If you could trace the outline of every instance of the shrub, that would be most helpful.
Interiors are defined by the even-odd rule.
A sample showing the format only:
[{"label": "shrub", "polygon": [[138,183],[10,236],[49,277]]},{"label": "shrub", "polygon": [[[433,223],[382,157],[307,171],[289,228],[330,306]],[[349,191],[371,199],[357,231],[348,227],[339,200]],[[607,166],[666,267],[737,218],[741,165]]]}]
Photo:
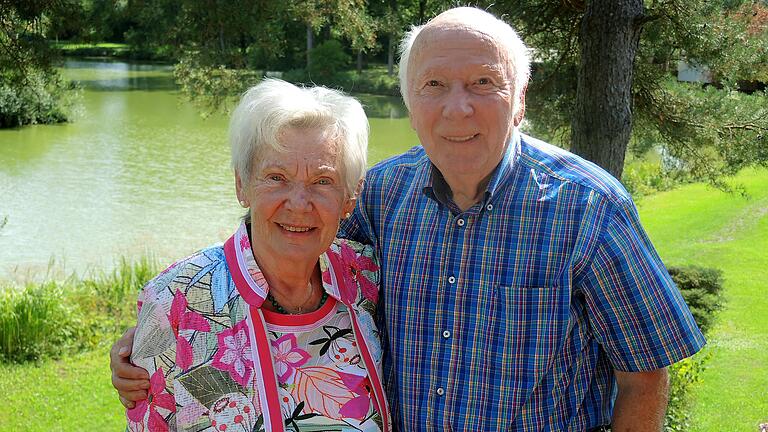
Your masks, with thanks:
[{"label": "shrub", "polygon": [[713,324],[716,312],[722,308],[722,272],[717,269],[694,266],[670,267],[669,272],[685,300],[702,332],[707,333]]},{"label": "shrub", "polygon": [[[722,272],[717,269],[693,266],[667,268],[669,272],[690,309],[697,324],[705,335],[710,330],[716,314],[722,307]],[[690,358],[685,359],[669,367],[670,381],[669,402],[665,419],[665,431],[670,432],[686,431],[690,429],[688,410],[689,402],[687,396],[692,386],[700,381],[700,375],[709,356],[700,353]]]},{"label": "shrub", "polygon": [[135,297],[140,288],[155,275],[158,267],[150,258],[142,258],[132,263],[123,259],[112,273],[79,280],[73,276],[62,282],[47,282],[39,284],[28,284],[23,287],[0,287],[0,361],[7,362],[33,361],[46,357],[56,358],[67,352],[75,352],[96,347],[100,344],[109,343],[126,327],[135,323]]},{"label": "shrub", "polygon": [[669,368],[669,377],[670,381],[669,392],[669,401],[666,415],[664,428],[665,432],[681,432],[690,430],[690,424],[688,410],[690,404],[687,396],[692,386],[701,380],[700,375],[709,356],[700,354],[676,363]]},{"label": "shrub", "polygon": [[338,40],[332,39],[324,42],[312,49],[310,53],[310,57],[311,61],[309,69],[309,77],[315,82],[325,84],[334,84],[333,79],[335,75],[346,68],[350,64],[351,57],[345,53],[342,44]]},{"label": "shrub", "polygon": [[49,123],[58,123],[68,121],[77,95],[75,84],[65,84],[58,74],[54,72],[46,72],[30,69],[23,83],[4,79],[0,87],[0,128],[18,127],[26,124]]}]

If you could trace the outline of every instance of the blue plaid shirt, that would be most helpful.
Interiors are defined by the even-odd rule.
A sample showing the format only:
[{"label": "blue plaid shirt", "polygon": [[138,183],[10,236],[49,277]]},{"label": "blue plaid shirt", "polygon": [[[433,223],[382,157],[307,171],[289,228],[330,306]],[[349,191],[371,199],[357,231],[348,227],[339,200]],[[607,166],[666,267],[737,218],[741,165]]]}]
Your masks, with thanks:
[{"label": "blue plaid shirt", "polygon": [[482,201],[463,212],[450,200],[450,191],[420,146],[372,167],[355,214],[342,227],[348,237],[373,244],[380,256],[383,297],[384,373],[394,422],[402,431],[581,431],[610,422],[615,384],[613,370],[644,371],[662,368],[697,352],[705,342],[681,296],[641,226],[634,203],[618,181],[597,166],[577,156],[527,136],[515,135],[490,181]]}]

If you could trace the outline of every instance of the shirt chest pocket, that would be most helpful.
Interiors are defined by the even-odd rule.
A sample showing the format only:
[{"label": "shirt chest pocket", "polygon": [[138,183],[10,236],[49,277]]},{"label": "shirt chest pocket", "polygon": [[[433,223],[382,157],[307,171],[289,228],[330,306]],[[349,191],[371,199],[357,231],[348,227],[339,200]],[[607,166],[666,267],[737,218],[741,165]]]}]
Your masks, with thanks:
[{"label": "shirt chest pocket", "polygon": [[563,342],[568,323],[569,295],[567,291],[557,286],[512,286],[498,285],[491,290],[493,294],[486,305],[485,312],[480,319],[484,321],[478,330],[483,331],[485,339],[482,345],[486,370],[486,381],[491,391],[497,392],[501,400],[506,402],[512,410],[520,406],[548,368]]}]

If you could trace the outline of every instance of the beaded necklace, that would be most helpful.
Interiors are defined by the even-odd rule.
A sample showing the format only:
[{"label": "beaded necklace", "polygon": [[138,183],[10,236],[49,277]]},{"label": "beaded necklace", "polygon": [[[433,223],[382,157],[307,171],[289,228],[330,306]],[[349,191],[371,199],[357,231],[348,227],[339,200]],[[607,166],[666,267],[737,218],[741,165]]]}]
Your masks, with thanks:
[{"label": "beaded necklace", "polygon": [[[303,312],[301,307],[297,312],[293,313],[289,312],[280,305],[271,293],[267,293],[267,300],[269,300],[275,311],[281,314],[298,314]],[[325,303],[327,301],[328,295],[327,291],[323,290],[320,302],[318,308],[322,307]]]}]

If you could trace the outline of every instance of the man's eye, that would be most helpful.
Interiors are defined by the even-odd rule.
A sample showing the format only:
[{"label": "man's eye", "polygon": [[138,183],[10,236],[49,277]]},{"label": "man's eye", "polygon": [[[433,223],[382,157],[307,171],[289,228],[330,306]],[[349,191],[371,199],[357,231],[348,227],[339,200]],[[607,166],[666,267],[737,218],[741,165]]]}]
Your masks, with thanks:
[{"label": "man's eye", "polygon": [[268,176],[268,179],[271,181],[279,182],[283,180],[283,176],[277,174],[273,174]]},{"label": "man's eye", "polygon": [[440,86],[440,82],[436,80],[428,80],[426,84],[427,87],[435,87]]},{"label": "man's eye", "polygon": [[477,83],[480,85],[487,85],[492,84],[491,80],[487,78],[481,78],[477,80]]},{"label": "man's eye", "polygon": [[332,183],[332,181],[330,179],[326,178],[319,178],[316,183],[320,185],[331,185]]}]

